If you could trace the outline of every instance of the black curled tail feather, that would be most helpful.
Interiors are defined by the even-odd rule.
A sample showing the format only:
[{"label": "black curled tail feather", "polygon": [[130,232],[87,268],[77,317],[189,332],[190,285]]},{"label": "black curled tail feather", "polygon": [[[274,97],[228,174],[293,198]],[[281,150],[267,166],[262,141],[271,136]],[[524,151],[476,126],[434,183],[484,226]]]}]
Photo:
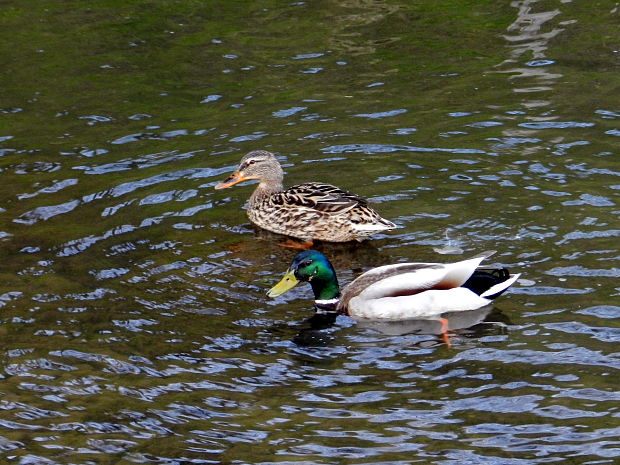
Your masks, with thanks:
[{"label": "black curled tail feather", "polygon": [[[478,295],[481,295],[496,285],[506,281],[511,277],[509,270],[506,268],[478,268],[462,286],[470,290]],[[496,295],[490,296],[484,296],[487,298],[493,299],[501,294],[506,288]]]}]

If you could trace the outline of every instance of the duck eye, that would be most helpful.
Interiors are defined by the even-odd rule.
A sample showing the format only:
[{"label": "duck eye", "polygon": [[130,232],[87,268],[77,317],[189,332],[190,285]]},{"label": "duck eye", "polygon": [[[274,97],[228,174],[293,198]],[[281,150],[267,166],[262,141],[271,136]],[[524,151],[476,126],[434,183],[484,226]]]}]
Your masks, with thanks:
[{"label": "duck eye", "polygon": [[308,260],[306,260],[301,263],[301,267],[305,267],[304,268],[309,266],[312,265],[312,261]]}]

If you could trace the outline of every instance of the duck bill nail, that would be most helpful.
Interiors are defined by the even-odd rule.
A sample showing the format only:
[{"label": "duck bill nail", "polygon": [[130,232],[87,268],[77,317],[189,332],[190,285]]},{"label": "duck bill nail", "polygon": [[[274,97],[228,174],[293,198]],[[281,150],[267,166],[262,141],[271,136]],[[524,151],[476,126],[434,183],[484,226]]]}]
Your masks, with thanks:
[{"label": "duck bill nail", "polygon": [[295,276],[293,271],[289,270],[281,280],[274,286],[269,290],[267,295],[270,297],[275,297],[281,295],[285,293],[297,285],[299,282]]},{"label": "duck bill nail", "polygon": [[219,183],[215,186],[215,189],[218,190],[227,188],[244,181],[245,180],[247,180],[237,172],[235,172],[223,181]]}]

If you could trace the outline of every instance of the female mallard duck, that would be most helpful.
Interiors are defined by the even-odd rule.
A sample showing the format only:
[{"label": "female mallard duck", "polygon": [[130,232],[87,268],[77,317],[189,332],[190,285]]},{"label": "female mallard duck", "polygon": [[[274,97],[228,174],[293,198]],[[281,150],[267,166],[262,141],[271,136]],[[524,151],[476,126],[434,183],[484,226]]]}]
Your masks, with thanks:
[{"label": "female mallard duck", "polygon": [[255,179],[260,181],[250,198],[247,211],[249,219],[256,225],[269,231],[294,237],[306,241],[305,248],[311,246],[314,239],[331,242],[361,241],[374,234],[395,228],[393,223],[380,217],[368,204],[366,200],[332,185],[316,182],[300,184],[283,190],[283,171],[274,154],[267,151],[258,150],[250,152],[243,157],[236,171],[226,179],[215,186],[216,189],[225,189],[243,181]]},{"label": "female mallard duck", "polygon": [[308,250],[296,255],[289,269],[280,282],[270,289],[268,296],[273,297],[283,294],[302,281],[310,282],[313,290],[317,309],[337,311],[357,319],[388,320],[421,319],[437,318],[444,313],[479,309],[489,304],[506,290],[519,278],[520,274],[512,275],[504,268],[478,268],[482,260],[493,255],[496,251],[487,251],[468,259],[453,263],[402,263],[378,267],[363,273],[340,291],[335,271],[328,259],[318,251]]}]

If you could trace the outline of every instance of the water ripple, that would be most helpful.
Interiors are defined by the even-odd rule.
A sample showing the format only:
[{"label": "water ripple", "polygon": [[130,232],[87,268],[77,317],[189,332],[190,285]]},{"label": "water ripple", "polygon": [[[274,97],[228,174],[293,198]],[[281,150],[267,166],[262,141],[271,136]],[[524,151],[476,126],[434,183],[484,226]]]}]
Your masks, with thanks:
[{"label": "water ripple", "polygon": [[478,149],[456,148],[443,148],[421,147],[402,145],[374,144],[349,144],[345,145],[328,146],[320,150],[323,152],[328,153],[335,153],[339,154],[344,153],[363,153],[367,154],[382,153],[388,153],[400,151],[409,152],[442,152],[460,154],[486,154],[487,152]]},{"label": "water ripple", "polygon": [[546,328],[565,332],[571,334],[583,334],[591,336],[596,339],[605,342],[620,342],[620,328],[596,327],[577,322],[564,322],[562,323],[547,323],[543,325]]},{"label": "water ripple", "polygon": [[202,151],[194,151],[185,153],[167,152],[156,153],[137,158],[127,159],[101,165],[77,166],[73,167],[73,169],[82,171],[84,174],[93,175],[99,175],[128,170],[149,168],[163,164],[191,158]]},{"label": "water ripple", "polygon": [[391,110],[382,112],[368,113],[364,113],[356,114],[353,116],[362,118],[373,119],[378,119],[390,117],[394,116],[408,112],[408,110],[404,109],[397,109],[395,110]]},{"label": "water ripple", "polygon": [[582,128],[587,128],[592,127],[596,124],[592,123],[569,121],[564,122],[552,121],[547,121],[545,122],[536,122],[520,123],[519,126],[530,129],[559,129]]},{"label": "water ripple", "polygon": [[620,359],[612,356],[607,356],[582,347],[576,347],[556,352],[546,351],[539,351],[526,349],[522,350],[498,350],[490,348],[483,348],[471,349],[463,352],[458,355],[455,360],[438,361],[437,363],[428,365],[427,369],[435,369],[440,366],[459,360],[481,361],[486,360],[499,361],[505,363],[522,363],[534,365],[571,365],[597,366],[616,369],[620,368]]}]

